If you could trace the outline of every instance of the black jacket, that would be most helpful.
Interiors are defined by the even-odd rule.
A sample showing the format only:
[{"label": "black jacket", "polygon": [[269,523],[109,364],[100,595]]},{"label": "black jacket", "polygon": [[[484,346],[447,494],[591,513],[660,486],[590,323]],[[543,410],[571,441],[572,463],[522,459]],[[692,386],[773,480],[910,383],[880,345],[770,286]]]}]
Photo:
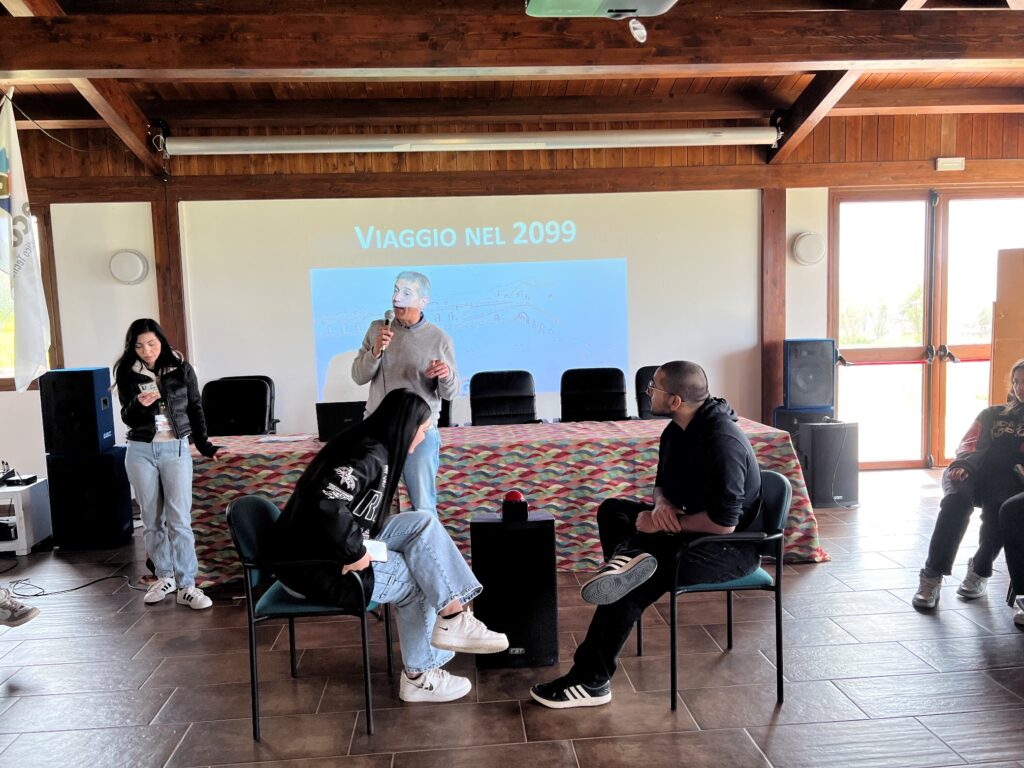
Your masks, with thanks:
[{"label": "black jacket", "polygon": [[[1016,466],[1024,463],[1024,411],[1020,408],[1009,410],[1003,404],[986,408],[980,412],[958,446],[955,459],[943,474],[944,491],[963,488],[971,495],[977,504],[992,503],[1000,504],[1008,498],[1024,490],[1024,479],[1017,473]],[[962,468],[969,471],[968,479],[962,483],[955,483],[948,478],[949,469]]]},{"label": "black jacket", "polygon": [[[159,387],[162,401],[166,404],[168,419],[177,438],[190,437],[201,454],[208,457],[214,456],[218,448],[209,441],[197,379],[193,368],[186,360],[180,360],[180,366],[162,370]],[[133,369],[119,373],[117,380],[122,420],[129,428],[127,440],[151,443],[156,433],[155,417],[159,414],[159,401],[147,407],[141,405],[137,398],[141,384],[152,382],[152,378],[142,371],[138,363]]]},{"label": "black jacket", "polygon": [[706,512],[711,520],[719,525],[744,530],[758,513],[760,506],[760,474],[754,453],[748,439],[736,423],[737,418],[725,399],[709,398],[699,409],[685,430],[671,421],[661,435],[657,476],[655,484],[672,504],[692,514]]},{"label": "black jacket", "polygon": [[387,447],[373,439],[367,438],[342,450],[308,476],[304,475],[276,525],[276,543],[272,556],[276,563],[305,560],[328,560],[335,564],[278,565],[274,571],[285,585],[313,600],[351,607],[363,606],[369,601],[373,585],[373,570],[369,568],[359,572],[365,592],[361,602],[353,579],[342,577],[341,565],[356,562],[366,554],[364,539],[379,534],[388,510],[383,509],[389,472]]}]

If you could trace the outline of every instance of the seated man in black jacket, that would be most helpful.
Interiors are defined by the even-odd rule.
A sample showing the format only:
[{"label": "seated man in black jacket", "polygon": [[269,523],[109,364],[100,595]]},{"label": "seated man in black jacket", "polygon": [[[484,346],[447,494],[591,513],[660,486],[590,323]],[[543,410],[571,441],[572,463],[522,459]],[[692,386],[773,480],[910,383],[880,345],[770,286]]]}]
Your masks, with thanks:
[{"label": "seated man in black jacket", "polygon": [[[532,687],[531,696],[546,707],[559,708],[600,705],[611,701],[610,683],[621,649],[644,609],[677,584],[715,583],[742,577],[757,569],[759,556],[752,548],[713,543],[686,549],[686,543],[707,534],[725,534],[748,527],[760,508],[760,474],[751,445],[736,423],[736,416],[725,400],[709,396],[706,374],[698,364],[677,360],[660,366],[648,388],[654,414],[671,418],[661,437],[652,505],[635,500],[611,499],[600,504],[598,519],[602,547],[608,563],[580,589],[585,600],[598,605],[585,638],[576,650],[573,667],[566,676]],[[682,558],[676,583],[675,559],[682,549]]]}]

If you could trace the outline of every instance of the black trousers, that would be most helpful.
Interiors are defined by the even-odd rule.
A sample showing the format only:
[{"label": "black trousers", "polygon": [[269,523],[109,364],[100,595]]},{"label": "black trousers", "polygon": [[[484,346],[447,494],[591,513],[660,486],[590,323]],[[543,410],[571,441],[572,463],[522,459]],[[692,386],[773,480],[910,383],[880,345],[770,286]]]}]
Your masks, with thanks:
[{"label": "black trousers", "polygon": [[1010,578],[1017,595],[1024,595],[1024,493],[1020,493],[1006,500],[999,509],[999,521],[1005,547],[1006,562]]},{"label": "black trousers", "polygon": [[[940,502],[940,509],[930,541],[926,569],[949,576],[960,544],[968,526],[975,504],[974,495],[968,486],[946,494]],[[1002,494],[992,493],[981,503],[981,525],[979,533],[979,545],[973,557],[973,569],[979,576],[988,577],[992,575],[992,565],[1002,548],[1004,539],[1000,521],[1000,510],[1007,496]]]},{"label": "black trousers", "polygon": [[659,533],[653,534],[636,533],[635,522],[641,511],[651,509],[650,505],[635,500],[611,499],[601,503],[598,512],[599,533],[605,557],[609,558],[619,544],[626,542],[655,556],[659,566],[653,577],[615,603],[597,607],[585,638],[576,651],[570,676],[575,680],[590,685],[598,685],[610,680],[616,669],[622,648],[644,610],[673,587],[677,554],[683,550],[677,584],[716,583],[742,577],[754,571],[759,566],[759,555],[753,547],[737,547],[716,543],[685,550],[684,544],[700,535]]}]

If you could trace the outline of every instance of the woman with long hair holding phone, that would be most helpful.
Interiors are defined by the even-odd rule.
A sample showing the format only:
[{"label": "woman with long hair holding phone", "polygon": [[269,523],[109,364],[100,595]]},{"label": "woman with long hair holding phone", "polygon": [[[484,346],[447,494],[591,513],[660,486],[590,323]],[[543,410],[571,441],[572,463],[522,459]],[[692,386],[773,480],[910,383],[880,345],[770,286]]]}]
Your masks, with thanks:
[{"label": "woman with long hair holding phone", "polygon": [[198,567],[191,521],[192,493],[192,458],[189,444],[190,438],[202,456],[215,457],[218,447],[209,442],[197,379],[194,370],[182,354],[171,347],[162,328],[155,320],[144,318],[133,321],[126,334],[123,353],[115,364],[114,373],[124,423],[128,426],[126,469],[141,511],[145,547],[154,564],[157,580],[149,588],[144,598],[145,604],[155,604],[176,591],[176,602],[196,610],[209,608],[213,602],[194,584]]}]

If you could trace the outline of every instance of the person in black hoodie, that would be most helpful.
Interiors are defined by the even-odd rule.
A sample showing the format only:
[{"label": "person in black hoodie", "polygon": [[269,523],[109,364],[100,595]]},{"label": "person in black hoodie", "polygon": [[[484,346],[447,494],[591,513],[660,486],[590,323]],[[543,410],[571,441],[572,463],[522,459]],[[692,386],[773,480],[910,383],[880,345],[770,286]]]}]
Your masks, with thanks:
[{"label": "person in black hoodie", "polygon": [[[912,601],[916,608],[931,609],[938,604],[944,575],[949,575],[975,506],[982,506],[978,548],[968,562],[967,572],[957,591],[962,598],[973,599],[985,594],[993,563],[1006,542],[1008,569],[1018,591],[1024,588],[1024,557],[1020,552],[1024,530],[1021,519],[1024,514],[1024,359],[1015,362],[1011,370],[1011,387],[1006,403],[985,408],[977,417],[959,445],[955,459],[943,473],[942,484],[944,494],[929,546],[928,558],[920,574],[919,588]],[[1021,610],[1019,624],[1024,626],[1024,610]]]},{"label": "person in black hoodie", "polygon": [[145,547],[154,564],[157,578],[145,594],[144,603],[155,604],[176,590],[176,602],[198,610],[211,607],[212,601],[194,584],[198,567],[191,521],[192,493],[192,458],[189,446],[190,436],[201,455],[214,458],[219,448],[209,441],[195,371],[182,355],[171,347],[160,325],[152,319],[138,319],[131,324],[126,335],[123,353],[114,366],[115,381],[121,406],[121,418],[128,427],[126,469],[140,507]]},{"label": "person in black hoodie", "polygon": [[[391,391],[367,419],[329,441],[303,473],[276,526],[277,546],[274,558],[278,563],[314,560],[330,561],[317,564],[278,565],[275,573],[288,590],[318,602],[357,608],[372,602],[395,605],[404,666],[398,694],[402,700],[443,702],[460,698],[472,690],[470,681],[441,669],[457,652],[494,653],[509,647],[506,635],[491,631],[462,607],[483,590],[442,524],[433,513],[417,511],[388,515],[405,460],[423,440],[434,421],[425,399],[405,388]],[[354,579],[344,577],[351,571],[360,571],[363,593]],[[382,542],[386,559],[381,559]]]},{"label": "person in black hoodie", "polygon": [[[662,435],[652,504],[630,499],[610,499],[602,503],[597,514],[601,543],[607,562],[580,590],[585,600],[598,605],[585,638],[575,652],[573,666],[567,675],[532,687],[531,697],[551,709],[603,705],[611,700],[610,680],[616,669],[621,649],[644,609],[673,587],[675,558],[687,542],[708,534],[725,534],[745,529],[761,510],[760,474],[751,445],[736,423],[736,416],[725,400],[709,396],[706,374],[698,364],[675,360],[660,366],[648,388],[654,415],[671,417]],[[678,584],[716,583],[746,576],[758,568],[759,556],[753,548],[713,543],[684,550]]]}]

